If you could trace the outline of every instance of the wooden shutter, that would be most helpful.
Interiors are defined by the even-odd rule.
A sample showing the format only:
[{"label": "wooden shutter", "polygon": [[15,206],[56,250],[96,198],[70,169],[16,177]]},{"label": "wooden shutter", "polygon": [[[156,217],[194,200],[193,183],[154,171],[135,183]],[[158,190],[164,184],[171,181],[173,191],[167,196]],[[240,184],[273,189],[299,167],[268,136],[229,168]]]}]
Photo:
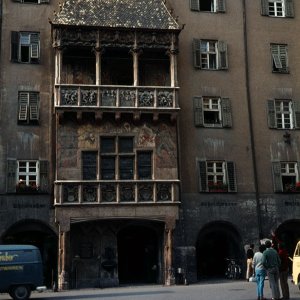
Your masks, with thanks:
[{"label": "wooden shutter", "polygon": [[11,34],[11,61],[13,61],[17,62],[19,59],[19,41],[20,39],[19,32],[12,31]]},{"label": "wooden shutter", "polygon": [[16,159],[8,159],[7,162],[7,183],[6,181],[7,191],[9,193],[15,193],[16,191],[16,186],[17,180],[16,173],[17,167],[17,163]]},{"label": "wooden shutter", "polygon": [[28,115],[28,109],[29,97],[29,93],[27,92],[20,92],[19,95],[19,111],[18,120],[21,121],[27,121]]},{"label": "wooden shutter", "polygon": [[298,129],[300,128],[300,101],[293,101],[293,112],[294,116],[293,114],[294,120],[294,127]]},{"label": "wooden shutter", "polygon": [[283,187],[281,175],[281,163],[279,162],[272,162],[272,167],[274,190],[276,192],[281,192],[283,191]]},{"label": "wooden shutter", "polygon": [[235,166],[234,162],[228,161],[226,164],[227,175],[228,185],[228,192],[237,192],[237,191],[236,177]]},{"label": "wooden shutter", "polygon": [[285,16],[288,17],[292,17],[290,18],[294,17],[294,9],[293,0],[285,0],[285,12],[286,12]]},{"label": "wooden shutter", "polygon": [[282,69],[282,65],[280,57],[280,50],[279,45],[275,44],[271,45],[271,53],[273,61],[274,64],[277,69]]},{"label": "wooden shutter", "polygon": [[193,98],[194,112],[194,123],[196,127],[200,127],[204,126],[203,108],[203,98],[201,97],[195,97]]},{"label": "wooden shutter", "polygon": [[269,128],[277,128],[277,124],[275,108],[275,103],[273,99],[267,101],[268,118],[268,124]]},{"label": "wooden shutter", "polygon": [[219,69],[228,69],[227,49],[227,45],[226,43],[222,41],[218,41],[218,45],[219,59]]},{"label": "wooden shutter", "polygon": [[281,71],[284,72],[288,72],[288,62],[287,49],[287,45],[278,45],[279,49],[279,54],[282,67],[281,66]]},{"label": "wooden shutter", "polygon": [[39,120],[39,97],[38,93],[29,93],[29,108],[30,120],[34,120],[35,121]]},{"label": "wooden shutter", "polygon": [[39,58],[39,34],[37,33],[31,33],[30,36],[30,52],[31,58]]},{"label": "wooden shutter", "polygon": [[46,160],[40,160],[39,165],[40,165],[39,180],[40,187],[39,188],[41,192],[49,192],[49,162]]},{"label": "wooden shutter", "polygon": [[199,186],[200,192],[207,192],[207,174],[206,161],[199,161],[199,177],[200,175]]},{"label": "wooden shutter", "polygon": [[226,8],[225,7],[225,0],[218,0],[217,2],[217,6],[216,11],[219,12],[225,12]]},{"label": "wooden shutter", "polygon": [[193,11],[200,11],[200,9],[199,0],[190,0],[190,9]]},{"label": "wooden shutter", "polygon": [[193,51],[194,63],[194,67],[197,68],[201,68],[201,40],[199,39],[194,39],[193,42]]},{"label": "wooden shutter", "polygon": [[222,121],[223,127],[228,127],[226,128],[232,127],[232,116],[231,107],[231,103],[229,98],[223,98],[221,99],[222,117]]},{"label": "wooden shutter", "polygon": [[269,16],[269,1],[267,0],[261,0],[261,13],[262,15]]}]

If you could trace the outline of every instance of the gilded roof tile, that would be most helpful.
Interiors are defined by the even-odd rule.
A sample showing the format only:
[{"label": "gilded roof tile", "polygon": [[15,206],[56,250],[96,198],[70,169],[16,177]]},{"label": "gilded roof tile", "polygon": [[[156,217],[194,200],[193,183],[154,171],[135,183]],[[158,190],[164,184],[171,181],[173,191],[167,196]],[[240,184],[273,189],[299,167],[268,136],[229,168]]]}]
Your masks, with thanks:
[{"label": "gilded roof tile", "polygon": [[162,0],[65,0],[60,11],[55,16],[52,21],[53,24],[61,25],[90,26],[102,27],[125,28],[150,29],[166,29],[170,30],[175,29],[179,29],[179,25],[171,15]]}]

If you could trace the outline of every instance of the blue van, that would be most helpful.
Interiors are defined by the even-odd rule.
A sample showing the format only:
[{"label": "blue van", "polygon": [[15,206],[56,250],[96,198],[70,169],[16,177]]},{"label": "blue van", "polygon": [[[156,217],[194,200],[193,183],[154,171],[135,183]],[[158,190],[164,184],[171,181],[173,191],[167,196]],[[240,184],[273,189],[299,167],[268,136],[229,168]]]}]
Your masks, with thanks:
[{"label": "blue van", "polygon": [[47,289],[43,284],[43,270],[40,251],[37,247],[29,245],[0,245],[0,292],[7,293],[15,300],[25,300],[29,298],[32,290],[36,290],[41,292]]}]

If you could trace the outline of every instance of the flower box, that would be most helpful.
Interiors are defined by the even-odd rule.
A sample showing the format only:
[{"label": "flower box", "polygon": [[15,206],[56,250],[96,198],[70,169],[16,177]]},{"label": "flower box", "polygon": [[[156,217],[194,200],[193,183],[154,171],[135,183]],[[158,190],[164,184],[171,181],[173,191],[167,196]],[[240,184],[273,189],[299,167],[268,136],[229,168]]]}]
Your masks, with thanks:
[{"label": "flower box", "polygon": [[33,184],[29,185],[27,185],[23,182],[19,182],[16,186],[16,193],[23,194],[33,194],[38,193],[39,189],[37,185]]}]

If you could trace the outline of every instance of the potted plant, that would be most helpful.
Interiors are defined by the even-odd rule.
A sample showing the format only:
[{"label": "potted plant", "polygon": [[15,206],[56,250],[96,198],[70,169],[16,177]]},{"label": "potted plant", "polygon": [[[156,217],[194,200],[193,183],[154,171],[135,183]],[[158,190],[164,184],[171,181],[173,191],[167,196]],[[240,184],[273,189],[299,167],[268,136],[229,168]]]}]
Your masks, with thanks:
[{"label": "potted plant", "polygon": [[34,182],[33,182],[28,185],[27,186],[26,182],[21,179],[16,186],[16,192],[19,193],[37,193],[39,189],[38,185]]}]

